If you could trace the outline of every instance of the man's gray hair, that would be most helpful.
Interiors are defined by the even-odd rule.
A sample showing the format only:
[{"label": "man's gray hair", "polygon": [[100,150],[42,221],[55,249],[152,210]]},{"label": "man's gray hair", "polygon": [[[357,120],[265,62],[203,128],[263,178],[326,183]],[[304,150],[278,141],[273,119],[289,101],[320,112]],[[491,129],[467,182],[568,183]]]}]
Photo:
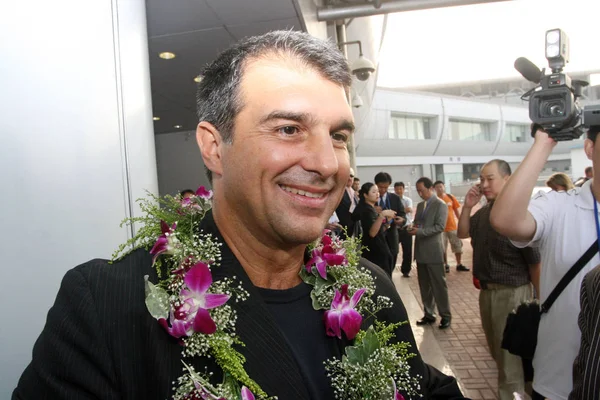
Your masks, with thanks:
[{"label": "man's gray hair", "polygon": [[[206,121],[212,124],[220,131],[224,143],[233,143],[234,119],[243,107],[240,95],[240,85],[245,67],[249,60],[256,59],[269,54],[294,57],[330,81],[340,85],[348,93],[352,80],[350,70],[346,59],[334,43],[313,37],[306,33],[295,31],[272,31],[260,36],[245,38],[223,52],[211,63],[206,66],[202,72],[203,78],[197,89],[197,114],[199,121]],[[212,183],[212,176],[208,169],[207,174]]]}]

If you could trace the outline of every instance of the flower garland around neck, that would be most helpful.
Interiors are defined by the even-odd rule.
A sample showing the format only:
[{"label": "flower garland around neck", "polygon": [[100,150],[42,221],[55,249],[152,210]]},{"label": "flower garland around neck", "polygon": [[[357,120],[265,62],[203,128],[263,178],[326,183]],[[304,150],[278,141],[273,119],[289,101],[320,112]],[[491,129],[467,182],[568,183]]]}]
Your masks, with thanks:
[{"label": "flower garland around neck", "polygon": [[[211,206],[212,192],[200,186],[195,195],[188,198],[165,196],[161,198],[150,194],[148,198],[137,200],[144,216],[125,219],[122,224],[136,225],[137,234],[118,248],[113,255],[113,261],[119,260],[134,250],[141,248],[150,249],[159,280],[155,285],[145,276],[146,305],[149,312],[168,334],[180,341],[183,358],[205,357],[212,358],[223,371],[223,381],[217,384],[211,382],[209,371],[197,371],[182,359],[183,373],[175,383],[173,400],[241,400],[272,399],[244,370],[245,357],[236,349],[245,346],[236,333],[237,314],[230,303],[245,301],[249,295],[235,276],[213,281],[212,270],[220,265],[220,244],[211,235],[202,233],[198,226]],[[342,239],[325,230],[323,236],[309,247],[311,257],[299,273],[302,280],[313,287],[311,294],[312,305],[315,310],[324,310],[324,333],[328,336],[352,341],[341,360],[334,358],[326,361],[325,365],[336,399],[361,400],[404,400],[399,389],[411,398],[419,396],[419,376],[411,376],[408,360],[415,355],[410,353],[408,343],[393,341],[395,331],[402,323],[386,323],[375,319],[378,312],[393,305],[389,298],[375,295],[374,277],[364,268],[359,266],[360,254],[360,238]],[[364,318],[374,320],[367,330],[361,330]]]}]

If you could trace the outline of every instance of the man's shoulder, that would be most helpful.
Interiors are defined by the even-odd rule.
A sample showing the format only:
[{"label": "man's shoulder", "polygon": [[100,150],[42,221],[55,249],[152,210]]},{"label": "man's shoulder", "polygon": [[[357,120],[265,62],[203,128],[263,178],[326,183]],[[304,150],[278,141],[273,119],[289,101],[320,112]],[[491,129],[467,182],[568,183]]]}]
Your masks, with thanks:
[{"label": "man's shoulder", "polygon": [[104,259],[94,259],[84,263],[68,271],[65,277],[65,283],[68,284],[74,280],[76,275],[83,278],[92,292],[97,291],[114,293],[120,290],[127,290],[134,286],[143,286],[143,279],[144,275],[148,275],[154,278],[158,275],[152,266],[152,257],[146,249],[137,249],[124,257],[114,262]]}]

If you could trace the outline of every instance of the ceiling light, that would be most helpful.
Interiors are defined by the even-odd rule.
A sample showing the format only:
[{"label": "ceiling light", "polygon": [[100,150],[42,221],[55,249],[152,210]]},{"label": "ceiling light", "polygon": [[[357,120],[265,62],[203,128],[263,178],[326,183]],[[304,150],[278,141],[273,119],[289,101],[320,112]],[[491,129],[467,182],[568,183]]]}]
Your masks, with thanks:
[{"label": "ceiling light", "polygon": [[203,76],[201,75],[197,75],[193,80],[197,83],[199,83],[203,80]]},{"label": "ceiling light", "polygon": [[182,125],[174,125],[174,128],[177,129],[181,129],[182,127]]},{"label": "ceiling light", "polygon": [[172,59],[176,57],[176,56],[174,53],[170,52],[161,52],[160,54],[159,52],[159,57],[166,60]]},{"label": "ceiling light", "polygon": [[159,121],[160,119],[160,117],[155,116],[154,118],[153,116],[153,121]]}]

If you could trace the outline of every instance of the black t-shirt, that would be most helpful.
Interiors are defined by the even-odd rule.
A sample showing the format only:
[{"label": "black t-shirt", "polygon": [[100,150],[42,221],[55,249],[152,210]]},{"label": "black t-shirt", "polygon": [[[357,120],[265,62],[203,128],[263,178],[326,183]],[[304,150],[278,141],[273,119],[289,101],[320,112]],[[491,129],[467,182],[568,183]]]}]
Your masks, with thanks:
[{"label": "black t-shirt", "polygon": [[325,332],[325,325],[323,319],[323,311],[317,311],[313,309],[310,294],[312,287],[304,282],[297,286],[286,290],[276,290],[257,288],[268,308],[271,312],[278,327],[282,333],[297,362],[304,379],[308,392],[313,400],[332,400],[334,396],[330,381],[327,376],[323,362],[335,356],[338,348],[337,339],[327,336]]}]

